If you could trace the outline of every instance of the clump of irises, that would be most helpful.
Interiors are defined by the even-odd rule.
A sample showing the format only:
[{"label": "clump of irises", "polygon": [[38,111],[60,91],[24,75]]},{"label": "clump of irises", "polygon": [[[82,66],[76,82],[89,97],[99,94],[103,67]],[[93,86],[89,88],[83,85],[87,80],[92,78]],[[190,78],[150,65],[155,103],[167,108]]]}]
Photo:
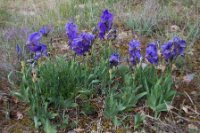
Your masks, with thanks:
[{"label": "clump of irises", "polygon": [[[172,39],[165,43],[161,46],[161,53],[164,58],[167,62],[175,60],[178,56],[184,56],[184,51],[186,47],[186,41],[176,36],[177,37],[172,38]],[[141,42],[137,40],[131,40],[129,44],[129,63],[130,61],[131,65],[135,65],[141,62],[142,58],[143,58],[141,54]],[[146,48],[146,53],[145,57],[149,63],[154,65],[158,65],[159,58],[158,51],[158,42],[151,42],[153,43],[149,43]],[[114,58],[112,54],[109,61],[110,61],[111,66],[113,63],[114,60],[115,62],[115,66],[119,64],[115,58]]]},{"label": "clump of irises", "polygon": [[177,36],[176,36],[170,40],[169,41],[164,43],[161,47],[161,52],[167,62],[168,61],[175,59],[180,55],[180,56],[184,56],[184,51],[186,47],[186,41],[182,39]]},{"label": "clump of irises", "polygon": [[[73,22],[68,22],[65,26],[66,34],[68,38],[68,43],[70,47],[76,54],[80,56],[85,54],[90,51],[92,45],[97,37],[91,33],[87,32],[85,32],[79,33],[78,28],[78,26]],[[42,55],[47,56],[47,46],[44,44],[40,43],[40,41],[43,36],[47,36],[50,31],[51,31],[51,27],[49,26],[44,26],[40,28],[39,32],[35,32],[30,35],[26,43],[31,53],[34,53],[34,60],[38,60]],[[161,45],[160,49],[161,53],[167,63],[168,62],[174,60],[179,56],[184,56],[184,51],[186,47],[186,41],[182,39],[177,36],[176,36],[162,45]],[[99,36],[100,40],[104,39],[107,32],[108,34],[111,29],[112,29],[113,21],[113,15],[109,10],[105,9],[106,10],[103,10],[98,24]],[[130,64],[134,66],[142,61],[143,57],[141,53],[141,42],[138,40],[134,40],[134,39],[130,41],[129,46],[129,60]],[[158,42],[152,42],[147,45],[146,50],[145,57],[147,61],[151,64],[156,65],[158,65],[159,58],[158,51],[159,47],[158,46]],[[109,57],[110,66],[117,66],[120,62],[120,56],[118,53],[114,53]],[[17,46],[17,50],[18,54],[21,54],[19,48],[18,44]]]},{"label": "clump of irises", "polygon": [[86,52],[90,52],[89,51],[95,38],[95,36],[91,33],[83,32],[80,34],[78,34],[78,29],[77,25],[76,25],[72,22],[68,22],[70,23],[67,23],[65,27],[67,36],[68,36],[68,41],[71,49],[78,55],[85,55]]},{"label": "clump of irises", "polygon": [[[186,41],[176,36],[170,40],[159,47],[157,42],[153,42],[149,43],[146,47],[145,56],[142,55],[141,44],[140,40],[134,40],[134,39],[129,42],[129,48],[127,53],[128,57],[128,64],[132,67],[142,64],[141,63],[144,58],[148,62],[154,66],[158,65],[160,60],[159,52],[159,48],[161,52],[162,56],[167,63],[173,61],[179,56],[184,56],[184,52],[186,47]],[[65,26],[66,34],[68,38],[68,43],[71,50],[75,52],[76,55],[82,56],[89,52],[92,47],[96,39],[98,36],[101,42],[105,37],[107,32],[109,36],[109,33],[112,28],[113,22],[113,15],[107,9],[103,11],[98,24],[99,35],[97,36],[91,33],[87,32],[83,32],[79,33],[77,25],[73,22],[68,22]],[[28,39],[26,43],[30,53],[34,54],[34,60],[37,61],[40,57],[44,56],[48,56],[47,49],[47,45],[40,42],[43,37],[47,36],[51,30],[49,26],[44,26],[40,28],[39,32],[35,32],[29,35]],[[121,61],[120,53],[114,52],[116,53],[112,53],[106,63],[109,63],[111,68],[117,68]],[[21,50],[20,45],[16,45],[16,51],[19,57],[23,54]],[[70,67],[69,71],[73,70],[76,63],[71,65],[65,65]],[[128,75],[125,78],[132,82],[132,75]],[[140,80],[144,78],[141,77],[149,76],[148,72],[142,76],[140,72]],[[132,88],[132,83],[130,84],[128,83],[129,86],[124,88],[129,90],[134,90],[128,88]],[[151,95],[151,92],[154,93],[154,91],[150,91],[148,95],[153,96],[153,100],[155,95]],[[112,71],[109,71],[110,75],[110,79],[112,79]],[[145,85],[148,89],[147,82],[145,77]],[[147,95],[147,92],[138,95]],[[55,80],[57,81],[58,78],[56,74]],[[155,89],[159,88],[164,89],[161,87],[157,87],[156,85]],[[83,76],[89,69],[87,71],[83,71]],[[174,95],[174,93],[169,92],[170,95]],[[134,100],[129,99],[129,103]],[[77,81],[75,76],[74,81],[75,82]],[[165,83],[170,87],[172,85]],[[74,69],[78,69],[81,67],[77,67]],[[96,77],[101,77],[104,73],[99,76]],[[157,99],[161,101],[159,96]],[[88,73],[89,77],[92,74]],[[158,107],[153,104],[153,107]],[[79,70],[78,74],[74,74],[79,76]],[[160,80],[159,80],[158,84],[161,83]],[[77,85],[73,87],[78,88]],[[119,97],[124,96],[120,94]],[[60,60],[63,61],[58,63],[61,63],[65,60]],[[101,66],[98,70],[101,70]],[[89,81],[86,75],[87,81]],[[150,88],[154,89],[154,86]],[[125,95],[127,97],[127,91]],[[165,104],[159,104],[164,106]],[[105,51],[106,55],[107,57],[107,53]],[[154,79],[157,80],[158,77]],[[142,85],[143,87],[143,83],[141,81]],[[129,91],[132,93],[134,91]],[[133,95],[133,97],[135,96],[137,95]],[[107,77],[107,75],[104,76]],[[66,67],[61,67],[64,68]],[[97,80],[92,80],[95,81]],[[165,91],[160,91],[161,92]],[[96,69],[95,70],[96,73]]]},{"label": "clump of irises", "polygon": [[[27,46],[31,54],[32,52],[34,55],[34,61],[37,61],[40,57],[45,56],[47,57],[48,55],[47,49],[47,45],[40,42],[43,36],[46,37],[47,37],[50,32],[52,29],[52,27],[48,25],[46,25],[42,26],[39,30],[39,32],[34,32],[31,34],[29,36],[26,42],[26,46]],[[17,53],[20,53],[18,52],[19,50],[19,46],[18,44],[16,48]]]}]

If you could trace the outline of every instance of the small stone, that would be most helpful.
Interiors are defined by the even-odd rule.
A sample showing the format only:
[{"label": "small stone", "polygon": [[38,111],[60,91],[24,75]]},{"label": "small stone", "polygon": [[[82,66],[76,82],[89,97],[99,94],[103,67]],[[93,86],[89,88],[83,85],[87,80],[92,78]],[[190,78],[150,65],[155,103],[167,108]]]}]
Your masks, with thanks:
[{"label": "small stone", "polygon": [[194,78],[195,74],[193,73],[189,74],[188,74],[183,77],[183,81],[187,83],[190,83]]},{"label": "small stone", "polygon": [[16,116],[17,118],[17,120],[19,120],[23,119],[23,114],[21,112],[17,112]]},{"label": "small stone", "polygon": [[197,93],[197,91],[192,91],[191,93],[192,95],[196,95]]},{"label": "small stone", "polygon": [[121,40],[122,40],[128,37],[127,33],[125,32],[121,32],[120,34],[119,32],[118,39]]},{"label": "small stone", "polygon": [[66,133],[77,133],[73,130],[69,131]]},{"label": "small stone", "polygon": [[176,25],[172,25],[170,28],[171,33],[172,32],[176,32],[180,30],[180,28]]}]

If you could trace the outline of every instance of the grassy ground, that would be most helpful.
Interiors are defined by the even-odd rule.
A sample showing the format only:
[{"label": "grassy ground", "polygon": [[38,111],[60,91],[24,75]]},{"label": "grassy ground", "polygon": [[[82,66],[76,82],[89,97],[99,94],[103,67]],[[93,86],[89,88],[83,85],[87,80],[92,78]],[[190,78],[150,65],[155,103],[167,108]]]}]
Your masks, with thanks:
[{"label": "grassy ground", "polygon": [[[67,21],[74,20],[79,25],[79,29],[82,30],[91,31],[95,27],[99,20],[99,15],[103,9],[107,8],[114,13],[115,18],[114,23],[114,27],[116,27],[119,35],[116,44],[120,48],[122,44],[126,45],[133,38],[141,39],[143,44],[144,44],[153,40],[159,40],[162,42],[170,38],[174,35],[178,35],[186,40],[188,45],[187,50],[188,54],[186,60],[188,64],[184,69],[184,75],[190,73],[194,73],[195,77],[192,81],[187,83],[183,81],[183,77],[178,77],[176,81],[176,89],[184,94],[174,99],[173,104],[175,111],[162,114],[161,119],[156,120],[150,116],[147,119],[144,128],[148,133],[148,129],[155,132],[160,131],[167,131],[167,129],[171,132],[184,132],[183,127],[189,132],[196,131],[196,128],[200,129],[200,107],[199,103],[200,85],[200,62],[199,58],[200,54],[200,0],[171,0],[167,1],[163,0],[82,0],[48,0],[44,1],[36,0],[18,0],[14,2],[12,1],[0,0],[0,54],[0,84],[0,129],[3,132],[28,132],[35,131],[33,124],[27,114],[27,107],[9,94],[10,85],[7,82],[7,74],[18,67],[17,57],[15,51],[15,44],[21,44],[25,49],[25,43],[29,33],[34,31],[38,31],[41,26],[48,24],[53,26],[53,33],[50,35],[58,49],[58,53],[63,53],[63,47],[58,46],[65,40],[65,31],[64,27]],[[110,122],[95,117],[92,121],[90,117],[84,118],[80,118],[81,124],[76,127],[87,127],[86,133],[87,132],[100,128],[105,132],[107,127],[109,128]],[[125,129],[119,129],[113,128],[114,132],[125,132]],[[21,113],[23,114],[23,119],[17,120],[17,116]],[[99,121],[103,126],[99,127]]]}]

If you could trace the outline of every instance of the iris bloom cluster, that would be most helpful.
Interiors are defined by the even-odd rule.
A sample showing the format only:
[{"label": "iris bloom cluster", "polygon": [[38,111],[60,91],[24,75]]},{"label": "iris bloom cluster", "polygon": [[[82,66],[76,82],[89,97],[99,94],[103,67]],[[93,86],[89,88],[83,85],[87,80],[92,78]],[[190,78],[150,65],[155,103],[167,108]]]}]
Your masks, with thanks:
[{"label": "iris bloom cluster", "polygon": [[161,48],[161,52],[164,57],[166,61],[172,60],[177,58],[177,56],[184,56],[184,51],[186,47],[186,41],[176,36],[170,40],[162,45]]},{"label": "iris bloom cluster", "polygon": [[26,43],[31,53],[35,53],[34,60],[38,60],[41,56],[46,55],[44,56],[48,56],[47,51],[47,46],[44,44],[40,43],[41,37],[42,39],[42,34],[39,32],[35,32],[33,33],[29,36],[27,41]]},{"label": "iris bloom cluster", "polygon": [[85,32],[83,32],[80,34],[78,34],[78,29],[76,25],[74,23],[70,22],[68,23],[67,23],[65,27],[66,29],[66,33],[68,37],[70,48],[78,55],[83,55],[90,50],[90,49],[95,38],[95,36],[93,34]]},{"label": "iris bloom cluster", "polygon": [[[70,46],[71,49],[78,55],[83,55],[90,50],[90,49],[95,38],[95,36],[94,35],[90,33],[84,32],[80,34],[78,33],[78,29],[77,25],[72,22],[68,22],[65,26],[66,33],[68,37],[68,42]],[[100,39],[104,39],[105,34],[110,30],[111,30],[113,21],[113,16],[107,9],[102,12],[100,23],[99,21],[98,25],[99,31],[99,35]]]},{"label": "iris bloom cluster", "polygon": [[[186,41],[176,36],[177,37],[175,37],[167,42],[168,43],[164,43],[161,47],[161,52],[165,59],[167,61],[171,60],[176,59],[177,56],[184,56],[184,51],[186,47]],[[140,48],[141,43],[139,41],[133,40],[132,40],[129,45],[129,49],[130,61],[133,65],[136,65],[142,58],[141,54],[140,53],[141,49]],[[151,42],[153,43],[149,43],[146,48],[146,56],[145,56],[149,63],[154,64],[152,65],[157,65],[158,63],[159,58],[158,53],[158,49],[157,42]]]},{"label": "iris bloom cluster", "polygon": [[136,40],[132,40],[129,44],[129,52],[130,62],[134,65],[135,65],[139,62],[140,62],[142,58],[141,53],[141,43],[140,42]]},{"label": "iris bloom cluster", "polygon": [[101,17],[100,18],[100,22],[98,24],[99,32],[99,36],[101,40],[105,38],[104,37],[106,33],[107,32],[111,30],[113,22],[113,15],[109,12],[110,11],[106,9],[106,10],[103,11]]},{"label": "iris bloom cluster", "polygon": [[[161,52],[164,58],[167,62],[171,60],[173,60],[177,58],[177,56],[184,56],[184,51],[186,47],[186,41],[176,36],[177,37],[175,37],[167,42],[168,43],[164,43],[161,47]],[[135,40],[131,40],[129,44],[129,60],[132,65],[136,65],[138,63],[142,60],[141,49],[141,45],[140,41]],[[158,51],[158,47],[157,42],[151,42],[153,43],[149,43],[146,48],[146,54],[145,56],[148,62],[154,65],[157,65],[159,60]],[[109,60],[111,65],[117,66],[119,63],[119,54],[112,54]]]},{"label": "iris bloom cluster", "polygon": [[90,49],[92,45],[92,43],[95,37],[93,34],[84,32],[80,34],[77,38],[73,39],[73,40],[70,46],[72,50],[73,50],[75,51],[77,55],[83,55],[90,50]]},{"label": "iris bloom cluster", "polygon": [[[78,55],[85,55],[85,53],[89,51],[95,39],[95,35],[92,34],[87,32],[78,33],[78,26],[72,22],[68,22],[65,26],[66,33],[68,37],[68,41],[71,49]],[[44,44],[40,43],[42,36],[47,36],[51,29],[52,28],[48,26],[44,26],[38,31],[40,32],[35,32],[30,35],[26,43],[31,53],[35,53],[34,60],[38,60],[43,55],[47,56],[47,46]],[[184,51],[186,47],[186,41],[176,36],[170,40],[169,41],[164,43],[161,47],[161,52],[163,56],[167,62],[173,60],[177,58],[177,56],[184,56]],[[113,14],[108,11],[110,10],[105,9],[102,13],[101,18],[100,16],[100,21],[98,24],[99,33],[99,37],[102,41],[107,31],[109,33],[111,30],[113,22]],[[129,44],[129,60],[132,65],[136,65],[137,63],[141,62],[142,58],[141,51],[141,42],[136,40],[132,40]],[[157,66],[159,58],[158,53],[158,46],[155,41],[154,43],[149,43],[146,48],[146,53],[145,57],[149,63],[150,63]],[[111,66],[116,66],[119,64],[120,60],[120,55],[116,53],[115,53],[110,56],[109,61]],[[16,50],[19,56],[21,54],[20,52],[20,48],[17,44]]]}]

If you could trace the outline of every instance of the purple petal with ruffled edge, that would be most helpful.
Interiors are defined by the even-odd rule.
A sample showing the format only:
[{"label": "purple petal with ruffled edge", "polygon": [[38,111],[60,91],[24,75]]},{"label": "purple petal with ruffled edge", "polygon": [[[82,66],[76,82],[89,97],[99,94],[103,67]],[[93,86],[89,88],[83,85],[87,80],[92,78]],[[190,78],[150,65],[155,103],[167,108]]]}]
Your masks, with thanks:
[{"label": "purple petal with ruffled edge", "polygon": [[26,44],[29,45],[34,45],[32,44],[37,45],[38,45],[40,40],[41,40],[42,36],[42,34],[38,32],[35,32],[33,33],[29,36],[27,41]]},{"label": "purple petal with ruffled edge", "polygon": [[110,30],[112,26],[113,19],[113,15],[108,11],[110,10],[105,9],[102,14],[101,17],[101,22],[108,24],[107,25],[108,30]]},{"label": "purple petal with ruffled edge", "polygon": [[69,22],[65,25],[66,33],[68,37],[69,42],[72,42],[73,39],[77,37],[78,37],[78,29],[77,24],[76,26],[73,22]]}]

